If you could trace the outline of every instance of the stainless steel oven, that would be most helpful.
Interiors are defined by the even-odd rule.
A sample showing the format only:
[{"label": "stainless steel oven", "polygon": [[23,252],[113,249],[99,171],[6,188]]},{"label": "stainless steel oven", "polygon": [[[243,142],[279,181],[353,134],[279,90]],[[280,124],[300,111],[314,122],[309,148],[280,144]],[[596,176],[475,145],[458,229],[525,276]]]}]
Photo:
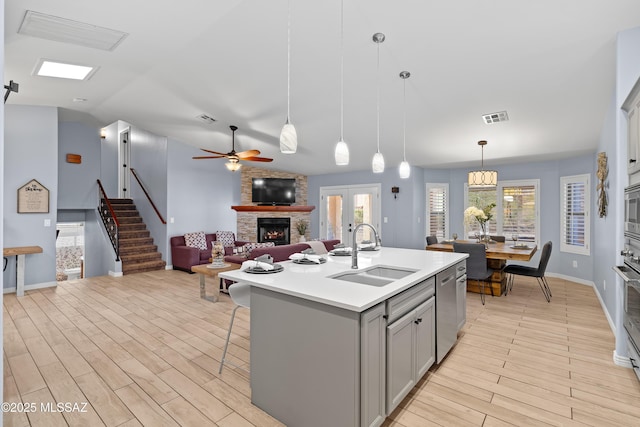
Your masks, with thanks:
[{"label": "stainless steel oven", "polygon": [[640,240],[629,237],[626,245],[620,254],[624,256],[624,265],[614,267],[614,269],[624,282],[624,317],[623,324],[628,336],[628,355],[637,377],[640,379]]},{"label": "stainless steel oven", "polygon": [[625,203],[625,212],[624,229],[626,237],[640,239],[640,185],[635,185],[625,189],[625,193],[624,197]]}]

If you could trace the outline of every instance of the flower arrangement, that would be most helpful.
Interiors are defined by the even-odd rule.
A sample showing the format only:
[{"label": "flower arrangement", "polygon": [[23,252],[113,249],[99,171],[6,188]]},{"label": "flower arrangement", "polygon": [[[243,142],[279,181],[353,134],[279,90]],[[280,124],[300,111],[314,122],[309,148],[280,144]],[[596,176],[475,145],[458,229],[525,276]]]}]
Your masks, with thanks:
[{"label": "flower arrangement", "polygon": [[295,226],[300,236],[304,236],[308,227],[308,223],[307,221],[303,219],[299,219],[296,223]]},{"label": "flower arrangement", "polygon": [[471,225],[476,221],[479,223],[483,236],[487,236],[486,223],[493,218],[492,210],[496,205],[495,203],[491,203],[482,209],[480,209],[474,206],[471,206],[466,209],[464,213],[464,220],[466,224]]}]

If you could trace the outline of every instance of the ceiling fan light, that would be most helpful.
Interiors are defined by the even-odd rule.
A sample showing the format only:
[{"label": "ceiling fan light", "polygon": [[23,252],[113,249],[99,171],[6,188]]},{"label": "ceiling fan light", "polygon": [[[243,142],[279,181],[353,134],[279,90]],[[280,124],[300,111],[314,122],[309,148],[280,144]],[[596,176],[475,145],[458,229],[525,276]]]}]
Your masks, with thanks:
[{"label": "ceiling fan light", "polygon": [[341,139],[336,145],[334,154],[335,160],[335,164],[340,166],[349,164],[349,149],[347,144]]},{"label": "ceiling fan light", "polygon": [[297,147],[297,133],[295,128],[288,120],[283,127],[280,136],[280,149],[281,153],[286,154],[292,154],[296,153]]},{"label": "ceiling fan light", "polygon": [[384,172],[385,166],[384,158],[382,154],[380,152],[376,152],[373,157],[372,162],[372,169],[373,173],[380,173]]},{"label": "ceiling fan light", "polygon": [[409,163],[405,160],[403,160],[400,165],[399,168],[399,175],[401,179],[406,179],[410,177],[411,168],[410,167]]},{"label": "ceiling fan light", "polygon": [[242,165],[236,160],[237,161],[230,160],[230,161],[224,164],[229,171],[234,172],[240,169]]}]

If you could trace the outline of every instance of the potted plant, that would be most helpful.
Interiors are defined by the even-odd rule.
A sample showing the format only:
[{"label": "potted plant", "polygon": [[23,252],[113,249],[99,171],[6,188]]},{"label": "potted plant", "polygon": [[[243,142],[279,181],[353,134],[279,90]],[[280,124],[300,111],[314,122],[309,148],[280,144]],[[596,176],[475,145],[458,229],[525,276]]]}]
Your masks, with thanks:
[{"label": "potted plant", "polygon": [[305,219],[300,219],[296,222],[295,226],[298,232],[300,237],[299,241],[302,242],[306,241],[305,234],[308,227],[308,223]]}]

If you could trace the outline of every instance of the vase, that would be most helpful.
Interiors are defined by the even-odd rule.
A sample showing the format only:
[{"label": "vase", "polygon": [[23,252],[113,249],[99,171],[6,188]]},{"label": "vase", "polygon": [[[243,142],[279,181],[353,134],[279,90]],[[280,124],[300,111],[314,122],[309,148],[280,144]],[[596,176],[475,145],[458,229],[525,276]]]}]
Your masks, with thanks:
[{"label": "vase", "polygon": [[212,259],[212,263],[215,267],[216,266],[220,267],[224,265],[224,257],[225,251],[222,242],[213,242],[212,245],[212,249],[211,253]]},{"label": "vase", "polygon": [[306,239],[304,235],[300,235],[299,238],[299,242],[306,242]]}]

